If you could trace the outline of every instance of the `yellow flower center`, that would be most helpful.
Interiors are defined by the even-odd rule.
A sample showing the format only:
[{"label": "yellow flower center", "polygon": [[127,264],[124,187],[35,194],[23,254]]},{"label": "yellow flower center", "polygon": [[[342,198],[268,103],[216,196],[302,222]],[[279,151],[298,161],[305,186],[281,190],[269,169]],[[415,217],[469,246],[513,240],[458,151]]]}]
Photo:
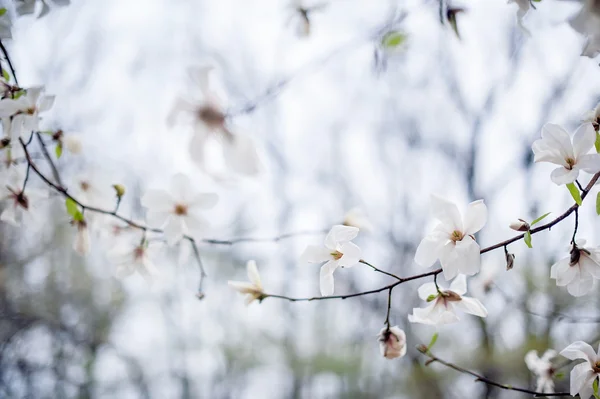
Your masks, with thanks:
[{"label": "yellow flower center", "polygon": [[334,259],[335,260],[339,260],[343,255],[342,253],[336,250],[337,251],[332,252],[331,255]]},{"label": "yellow flower center", "polygon": [[31,107],[29,108],[24,112],[29,115],[34,115],[36,112],[37,111],[35,107]]},{"label": "yellow flower center", "polygon": [[453,231],[450,237],[451,240],[455,242],[457,241],[461,241],[463,239],[464,235],[462,232],[456,230],[454,231]]},{"label": "yellow flower center", "polygon": [[185,205],[181,204],[176,204],[174,210],[174,214],[179,216],[183,216],[187,215],[188,209],[189,208]]},{"label": "yellow flower center", "polygon": [[576,162],[574,159],[569,157],[570,158],[566,158],[565,160],[568,166],[567,167],[568,170],[572,170],[572,169]]}]

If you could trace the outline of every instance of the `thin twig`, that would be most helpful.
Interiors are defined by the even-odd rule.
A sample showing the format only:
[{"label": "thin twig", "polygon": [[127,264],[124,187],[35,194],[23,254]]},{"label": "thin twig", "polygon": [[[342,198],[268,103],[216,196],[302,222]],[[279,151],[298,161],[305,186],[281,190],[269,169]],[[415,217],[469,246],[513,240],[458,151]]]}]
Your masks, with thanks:
[{"label": "thin twig", "polygon": [[39,132],[36,132],[35,134],[42,150],[42,152],[47,161],[50,166],[54,180],[55,180],[59,187],[64,187],[64,186],[61,180],[60,175],[54,162],[51,157],[41,136]]},{"label": "thin twig", "polygon": [[498,382],[491,380],[482,375],[476,373],[455,364],[448,362],[437,357],[432,354],[427,347],[421,346],[418,348],[421,353],[430,358],[427,363],[428,364],[436,362],[453,369],[461,373],[470,375],[474,377],[476,382],[481,382],[485,384],[497,387],[505,390],[509,390],[521,392],[534,395],[534,397],[561,397],[570,396],[570,394],[565,392],[551,393],[547,393],[539,392],[523,388],[515,387],[511,385],[498,383]]},{"label": "thin twig", "polygon": [[386,318],[385,323],[387,326],[387,327],[389,331],[390,325],[390,317],[391,309],[392,295],[393,287],[389,289],[388,294],[388,301]]},{"label": "thin twig", "polygon": [[400,277],[392,273],[387,272],[378,268],[364,260],[362,260],[362,259],[358,262],[364,264],[370,267],[375,271],[386,275],[394,278],[398,280],[403,280]]},{"label": "thin twig", "polygon": [[19,85],[16,73],[9,55],[7,50],[1,40],[0,41],[0,49],[4,55],[6,60],[8,64],[14,79],[17,86],[19,86]]},{"label": "thin twig", "polygon": [[575,245],[576,236],[578,229],[578,221],[579,219],[578,210],[576,207],[575,212],[575,224],[572,237],[571,244]]}]

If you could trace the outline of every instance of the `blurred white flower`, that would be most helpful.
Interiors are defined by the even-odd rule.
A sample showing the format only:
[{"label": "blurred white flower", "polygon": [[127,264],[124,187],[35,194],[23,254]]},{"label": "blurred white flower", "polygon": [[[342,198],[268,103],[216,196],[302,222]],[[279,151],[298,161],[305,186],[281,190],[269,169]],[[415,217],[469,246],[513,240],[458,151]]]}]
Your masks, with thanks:
[{"label": "blurred white flower", "polygon": [[523,20],[525,16],[529,11],[531,8],[531,0],[508,0],[508,4],[515,3],[518,5],[517,15],[517,19],[519,27],[526,33],[530,33],[529,32],[525,27],[523,24]]},{"label": "blurred white flower", "polygon": [[316,263],[327,262],[321,267],[320,274],[320,287],[321,295],[326,296],[332,295],[334,291],[334,282],[333,273],[339,267],[349,267],[353,266],[359,262],[361,258],[361,252],[360,248],[350,241],[358,235],[359,229],[354,227],[339,225],[334,225],[326,237],[324,246],[319,246],[309,245],[305,250],[301,256],[301,262]]},{"label": "blurred white flower", "polygon": [[[591,123],[597,132],[600,128],[600,102],[594,109],[587,112],[583,115],[583,122],[586,123]],[[600,40],[600,35],[599,38]]]},{"label": "blurred white flower", "polygon": [[210,82],[211,74],[214,69],[213,65],[205,65],[195,68],[190,68],[189,73],[192,85],[197,89],[196,93],[188,99],[178,98],[171,114],[168,119],[169,124],[174,124],[180,120],[183,124],[192,124],[194,133],[190,146],[190,152],[192,159],[206,170],[207,153],[210,149],[207,145],[211,142],[217,142],[224,160],[228,167],[237,173],[251,175],[258,173],[260,164],[255,146],[252,139],[245,135],[233,134],[227,125],[225,111],[216,93],[211,86]]},{"label": "blurred white flower", "polygon": [[406,354],[406,336],[404,331],[397,326],[394,326],[389,328],[387,327],[382,328],[378,336],[381,355],[388,359],[392,359],[402,357]]},{"label": "blurred white flower", "polygon": [[358,207],[354,207],[347,212],[344,217],[342,224],[346,226],[357,227],[362,231],[366,231],[368,232],[373,231],[373,226],[371,222],[365,213],[364,210]]},{"label": "blurred white flower", "polygon": [[86,220],[75,220],[71,223],[77,228],[73,244],[73,248],[79,255],[84,256],[88,254],[90,250],[91,246],[90,234]]},{"label": "blurred white flower", "polygon": [[234,289],[242,294],[246,295],[245,303],[248,305],[256,300],[261,300],[265,296],[259,273],[257,269],[256,262],[253,260],[249,260],[247,263],[247,274],[250,282],[228,281],[228,285]]},{"label": "blurred white flower", "polygon": [[152,259],[155,258],[160,250],[161,244],[154,242],[150,242],[143,240],[138,244],[133,244],[124,238],[123,240],[117,240],[115,245],[107,252],[107,256],[110,262],[116,266],[115,274],[117,278],[122,279],[128,277],[136,272],[140,274],[148,283],[152,283],[153,279],[160,274]]},{"label": "blurred white flower", "polygon": [[[17,14],[20,16],[32,14],[34,13],[38,0],[15,0]],[[37,17],[40,18],[46,15],[50,11],[50,7],[48,6],[47,1],[41,1],[42,7],[41,11]],[[52,0],[52,3],[58,6],[66,6],[70,4],[70,0]]]},{"label": "blurred white flower", "polygon": [[558,185],[572,183],[577,179],[580,170],[593,174],[600,171],[600,153],[587,154],[594,146],[596,135],[593,125],[590,123],[585,123],[578,128],[575,133],[572,140],[568,133],[558,125],[547,123],[542,129],[542,138],[535,141],[532,146],[534,154],[534,162],[549,162],[560,166],[551,173],[551,180]]},{"label": "blurred white flower", "polygon": [[594,381],[600,377],[600,345],[597,354],[589,344],[578,340],[559,353],[565,357],[572,360],[579,359],[585,360],[585,362],[577,365],[572,369],[570,376],[570,393],[572,396],[579,395],[581,399],[588,399],[593,396],[593,387]]},{"label": "blurred white flower", "polygon": [[600,279],[600,249],[596,248],[585,248],[586,240],[577,240],[575,245],[571,247],[569,256],[562,259],[555,263],[551,268],[551,278],[556,280],[557,286],[566,286],[569,293],[576,297],[582,296],[590,292],[594,285],[594,279]]},{"label": "blurred white flower", "polygon": [[199,193],[194,190],[189,178],[182,174],[176,174],[172,178],[169,190],[148,190],[141,200],[142,205],[148,209],[147,216],[148,224],[152,227],[162,228],[169,245],[173,245],[185,235],[201,232],[209,226],[209,222],[203,217],[198,212],[215,207],[219,197],[213,193]]},{"label": "blurred white flower", "polygon": [[453,323],[459,320],[456,311],[459,310],[481,317],[487,317],[487,311],[480,301],[474,298],[462,296],[467,292],[466,276],[461,274],[452,282],[448,290],[441,288],[438,290],[433,282],[423,284],[418,290],[418,294],[420,298],[430,303],[424,308],[413,308],[413,314],[408,316],[409,321],[413,323],[419,323],[431,325],[436,325]]},{"label": "blurred white flower", "polygon": [[600,54],[600,33],[588,37],[582,51],[582,55],[590,58],[594,58]]},{"label": "blurred white flower", "polygon": [[527,353],[525,357],[525,362],[528,368],[537,378],[537,385],[535,391],[545,393],[554,393],[554,383],[553,378],[555,369],[551,361],[558,353],[554,350],[550,349],[545,352],[541,358],[538,356],[538,352],[536,350],[532,350]]},{"label": "blurred white flower", "polygon": [[487,208],[482,199],[469,204],[464,217],[462,217],[456,205],[449,201],[436,195],[431,195],[433,217],[439,222],[431,233],[421,240],[415,254],[415,262],[423,267],[431,267],[439,258],[446,280],[451,280],[459,274],[473,275],[479,272],[480,266],[480,248],[473,235],[484,227],[487,217]]},{"label": "blurred white flower", "polygon": [[6,118],[12,116],[12,124],[18,135],[22,135],[39,130],[39,113],[50,110],[54,102],[54,96],[50,96],[42,95],[45,87],[39,86],[27,89],[25,94],[17,99],[4,99],[0,100],[0,118]]},{"label": "blurred white flower", "polygon": [[4,209],[0,215],[0,220],[15,226],[20,226],[24,215],[31,213],[37,203],[42,199],[48,196],[47,192],[29,187],[23,193],[22,189],[24,180],[24,175],[19,168],[13,167],[0,173],[0,200],[4,200]]}]

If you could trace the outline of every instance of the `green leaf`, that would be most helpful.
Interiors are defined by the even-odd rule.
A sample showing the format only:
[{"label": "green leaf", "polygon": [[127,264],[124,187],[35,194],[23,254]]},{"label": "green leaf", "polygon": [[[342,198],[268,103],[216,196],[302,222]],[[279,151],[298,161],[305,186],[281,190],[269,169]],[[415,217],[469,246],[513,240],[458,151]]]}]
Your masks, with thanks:
[{"label": "green leaf", "polygon": [[62,142],[61,144],[60,142],[56,145],[55,150],[56,158],[59,159],[61,157],[63,150]]},{"label": "green leaf", "polygon": [[436,299],[437,297],[438,296],[433,294],[427,297],[427,302],[430,302]]},{"label": "green leaf", "polygon": [[530,248],[532,248],[531,238],[531,234],[530,231],[526,231],[524,235],[524,241],[526,245]]},{"label": "green leaf", "polygon": [[600,132],[596,132],[596,135],[595,148],[598,153],[600,153]]},{"label": "green leaf", "polygon": [[19,98],[26,93],[25,92],[24,90],[19,90],[18,92],[14,93],[13,98],[15,100]]},{"label": "green leaf", "polygon": [[10,75],[9,75],[7,70],[5,69],[3,69],[2,72],[3,77],[7,82],[10,81]]},{"label": "green leaf", "polygon": [[596,211],[599,216],[600,214],[600,191],[597,195],[596,202]]},{"label": "green leaf", "polygon": [[381,42],[385,48],[392,49],[396,48],[401,45],[405,42],[407,38],[407,34],[397,31],[393,31],[385,34],[382,39]]},{"label": "green leaf", "polygon": [[6,8],[0,8],[0,16],[2,16],[6,14],[7,10]]},{"label": "green leaf", "polygon": [[432,337],[428,346],[428,350],[432,350],[431,349],[435,344],[437,341],[439,335],[436,331]]},{"label": "green leaf", "polygon": [[539,222],[548,216],[552,212],[549,212],[537,218],[530,223],[530,226],[532,226]]},{"label": "green leaf", "polygon": [[570,183],[566,185],[571,195],[577,204],[581,206],[582,202],[582,199],[579,190],[575,185],[574,183]]},{"label": "green leaf", "polygon": [[84,218],[83,213],[81,213],[78,209],[74,215],[73,214],[73,219],[74,221],[79,222],[84,221]]},{"label": "green leaf", "polygon": [[557,380],[563,379],[565,377],[565,373],[563,372],[559,372],[554,374],[554,378]]},{"label": "green leaf", "polygon": [[595,378],[593,384],[593,390],[594,396],[596,399],[600,399],[599,391],[598,378]]},{"label": "green leaf", "polygon": [[73,217],[78,213],[80,213],[79,208],[77,204],[73,199],[69,198],[67,198],[65,203],[67,211],[68,214]]}]

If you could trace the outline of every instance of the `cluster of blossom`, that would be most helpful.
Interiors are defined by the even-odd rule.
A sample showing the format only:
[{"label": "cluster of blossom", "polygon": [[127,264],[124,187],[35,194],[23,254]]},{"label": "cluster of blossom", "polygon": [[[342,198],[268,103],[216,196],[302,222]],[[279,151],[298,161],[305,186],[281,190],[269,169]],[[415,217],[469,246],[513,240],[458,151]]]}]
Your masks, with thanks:
[{"label": "cluster of blossom", "polygon": [[[593,58],[600,54],[600,3],[596,0],[584,0],[584,4],[581,10],[572,18],[569,21],[570,26],[576,31],[585,37],[586,41],[582,51],[582,55],[588,57]],[[518,7],[517,15],[520,26],[527,32],[523,24],[523,19],[533,6],[533,2],[539,2],[542,0],[509,0],[509,3],[517,3]]]}]

